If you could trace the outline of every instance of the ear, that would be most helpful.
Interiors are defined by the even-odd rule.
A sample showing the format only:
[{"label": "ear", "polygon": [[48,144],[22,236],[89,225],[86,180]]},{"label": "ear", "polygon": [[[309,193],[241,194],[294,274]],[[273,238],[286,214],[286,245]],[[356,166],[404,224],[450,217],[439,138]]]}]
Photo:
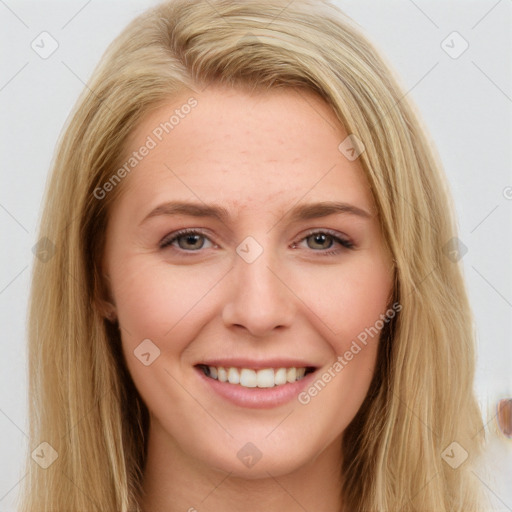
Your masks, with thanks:
[{"label": "ear", "polygon": [[102,280],[96,287],[97,289],[95,295],[95,306],[100,315],[113,323],[117,320],[117,310],[110,291],[110,280],[109,276],[105,274]]},{"label": "ear", "polygon": [[117,312],[114,304],[108,301],[100,299],[96,301],[97,303],[97,308],[100,313],[100,315],[104,317],[108,320],[113,323],[117,320]]}]

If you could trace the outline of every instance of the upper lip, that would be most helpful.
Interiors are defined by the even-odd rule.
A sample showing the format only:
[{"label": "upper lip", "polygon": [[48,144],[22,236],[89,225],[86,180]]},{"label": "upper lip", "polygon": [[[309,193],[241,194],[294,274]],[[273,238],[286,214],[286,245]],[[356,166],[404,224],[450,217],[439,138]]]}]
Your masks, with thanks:
[{"label": "upper lip", "polygon": [[289,368],[293,367],[298,368],[312,368],[316,369],[318,366],[302,360],[283,358],[275,358],[263,360],[239,358],[224,359],[210,359],[198,362],[196,366],[200,365],[209,366],[229,368],[229,367],[254,369],[277,368]]}]

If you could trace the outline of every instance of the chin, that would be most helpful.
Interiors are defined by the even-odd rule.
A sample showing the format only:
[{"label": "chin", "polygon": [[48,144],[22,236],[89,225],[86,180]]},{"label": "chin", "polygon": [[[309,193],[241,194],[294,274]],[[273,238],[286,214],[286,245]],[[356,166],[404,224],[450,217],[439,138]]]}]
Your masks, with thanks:
[{"label": "chin", "polygon": [[271,477],[278,477],[293,473],[299,470],[307,464],[307,460],[299,459],[295,457],[291,457],[290,451],[284,450],[283,452],[261,453],[261,458],[257,459],[257,455],[251,461],[248,455],[238,457],[238,450],[234,451],[228,449],[227,454],[212,454],[205,462],[217,470],[230,474],[230,477],[250,480],[263,479]]}]

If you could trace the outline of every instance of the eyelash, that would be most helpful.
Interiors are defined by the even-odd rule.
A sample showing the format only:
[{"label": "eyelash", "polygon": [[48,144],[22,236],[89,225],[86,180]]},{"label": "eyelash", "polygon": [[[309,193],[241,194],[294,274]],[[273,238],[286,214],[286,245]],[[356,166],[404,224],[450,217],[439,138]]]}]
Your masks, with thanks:
[{"label": "eyelash", "polygon": [[[355,246],[350,240],[339,237],[334,231],[327,229],[321,230],[312,230],[309,232],[298,241],[293,243],[294,248],[299,243],[316,234],[324,234],[330,236],[334,241],[339,243],[344,249],[338,249],[334,250],[330,249],[322,250],[312,250],[313,252],[317,252],[321,255],[326,256],[333,256],[337,255],[344,250],[351,250],[355,248]],[[192,229],[183,229],[169,235],[162,240],[159,245],[160,249],[164,249],[171,246],[171,244],[181,237],[187,235],[199,235],[208,239],[208,235],[200,230]],[[189,251],[179,248],[175,251],[188,254],[191,253],[200,252],[201,249]]]}]

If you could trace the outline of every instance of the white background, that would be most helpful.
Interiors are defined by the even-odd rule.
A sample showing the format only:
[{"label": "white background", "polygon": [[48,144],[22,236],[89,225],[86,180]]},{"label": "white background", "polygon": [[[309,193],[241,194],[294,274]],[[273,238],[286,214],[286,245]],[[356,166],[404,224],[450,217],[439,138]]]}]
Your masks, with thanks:
[{"label": "white background", "polygon": [[[396,69],[408,94],[418,105],[438,149],[451,185],[457,209],[461,240],[468,250],[462,260],[478,329],[479,352],[476,388],[486,422],[493,426],[493,409],[498,398],[512,397],[512,258],[512,157],[512,79],[511,0],[451,1],[402,0],[398,1],[338,0],[337,4],[359,24]],[[107,45],[133,17],[155,3],[150,1],[128,1],[70,0],[61,2],[0,0],[0,139],[1,149],[0,225],[1,229],[0,302],[2,334],[0,364],[0,512],[13,510],[17,484],[24,475],[22,461],[27,442],[25,321],[31,263],[43,188],[59,133],[75,101]],[[488,456],[496,471],[494,478],[479,474],[498,510],[512,510],[512,485],[505,489],[505,480],[512,481],[512,440],[492,439]],[[43,31],[48,31],[60,46],[49,58],[43,60],[30,46]],[[446,53],[440,43],[455,30],[469,43],[468,49],[455,60]],[[460,43],[452,37],[447,42],[457,50]]]}]

